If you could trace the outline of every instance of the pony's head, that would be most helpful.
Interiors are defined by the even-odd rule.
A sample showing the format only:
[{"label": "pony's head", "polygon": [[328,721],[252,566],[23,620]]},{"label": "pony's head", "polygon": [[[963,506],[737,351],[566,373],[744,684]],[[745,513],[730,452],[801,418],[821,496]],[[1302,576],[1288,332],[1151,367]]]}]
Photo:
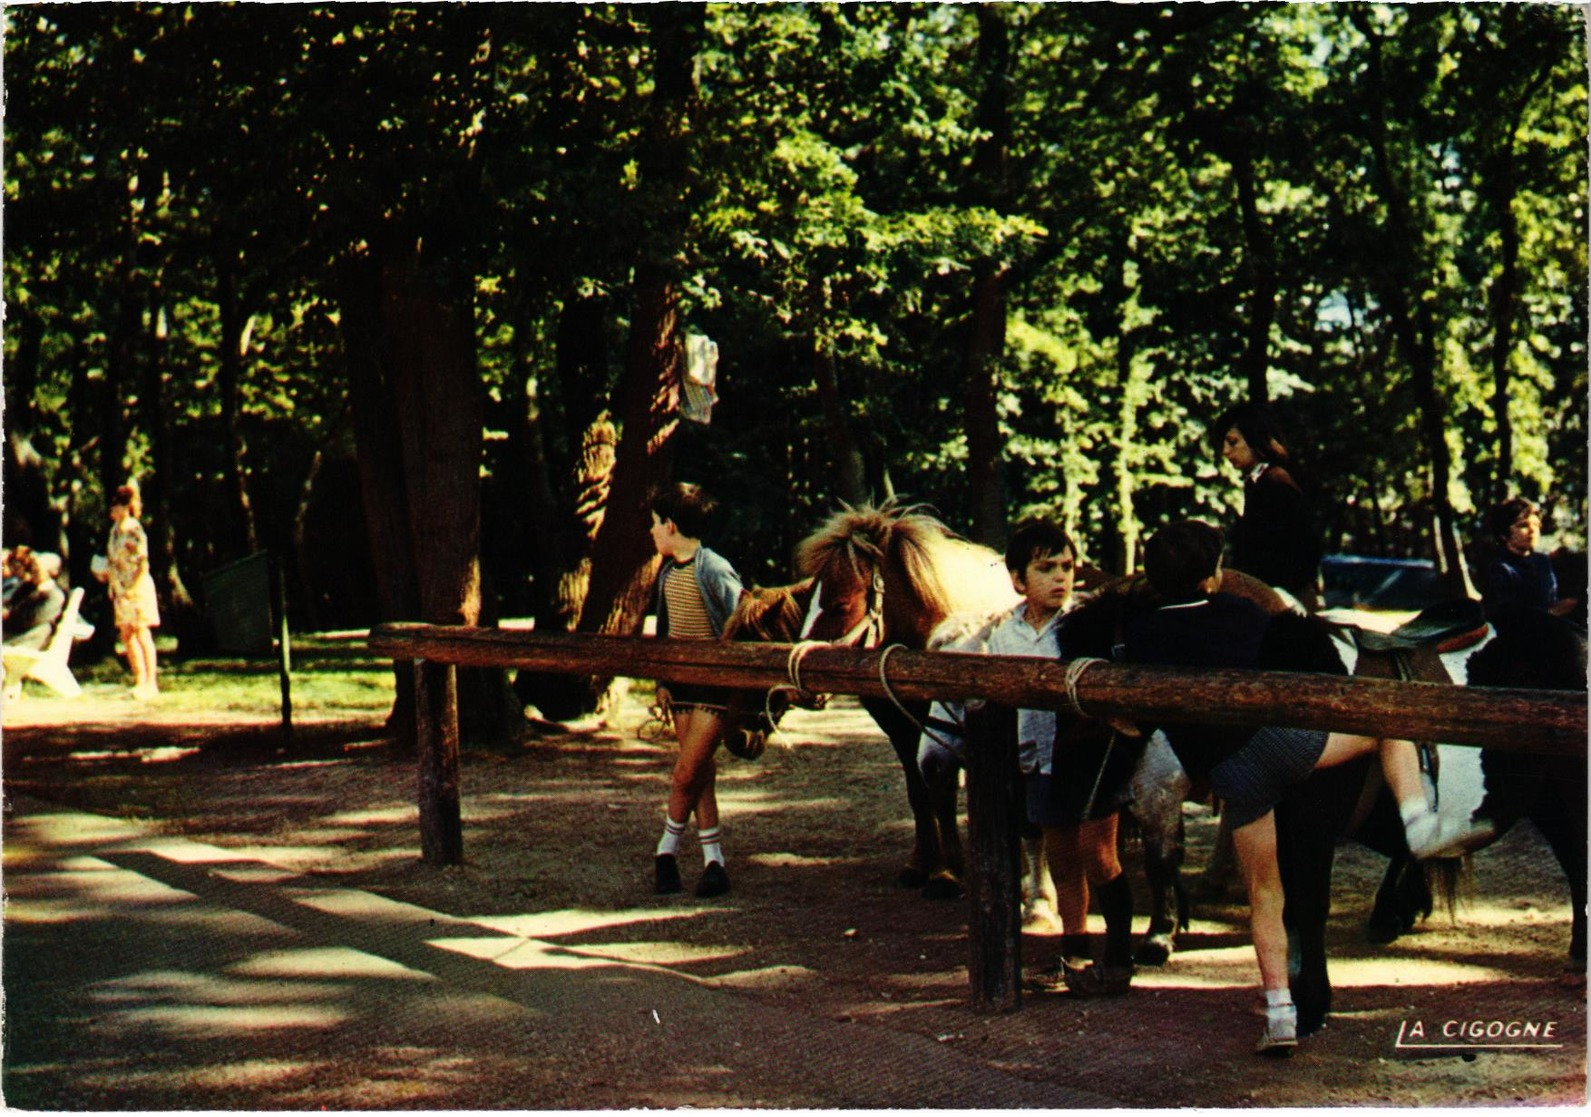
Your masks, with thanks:
[{"label": "pony's head", "polygon": [[743,593],[735,610],[725,625],[723,639],[729,641],[755,641],[781,643],[792,642],[799,638],[803,621],[815,589],[815,580],[808,578],[792,585],[777,587],[751,587]]},{"label": "pony's head", "polygon": [[[735,610],[727,621],[721,638],[726,641],[792,642],[797,638],[814,588],[811,578],[792,585],[777,587],[751,587],[743,592]],[[723,742],[730,752],[744,759],[757,759],[764,750],[768,739],[792,704],[791,694],[782,688],[765,693],[759,690],[734,690],[730,692],[724,716]]]},{"label": "pony's head", "polygon": [[941,522],[918,509],[890,501],[878,506],[844,507],[798,546],[797,570],[816,584],[818,599],[804,638],[864,647],[876,647],[887,639],[922,647],[935,625],[953,610],[939,566],[957,540]]}]

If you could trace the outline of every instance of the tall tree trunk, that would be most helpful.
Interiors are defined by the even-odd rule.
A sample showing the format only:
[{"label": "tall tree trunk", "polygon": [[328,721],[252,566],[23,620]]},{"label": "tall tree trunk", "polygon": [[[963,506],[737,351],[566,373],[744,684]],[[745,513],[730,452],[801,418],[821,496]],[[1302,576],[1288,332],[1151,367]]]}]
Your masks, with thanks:
[{"label": "tall tree trunk", "polygon": [[831,344],[814,338],[809,351],[817,396],[834,465],[834,490],[840,499],[854,506],[867,501],[866,470],[864,456],[856,441],[839,387],[837,371]]},{"label": "tall tree trunk", "polygon": [[[1001,467],[1003,446],[998,423],[998,374],[1006,339],[1006,288],[1010,270],[998,259],[983,260],[976,269],[971,294],[971,313],[965,359],[964,419],[968,453],[967,471],[971,537],[990,546],[1001,546],[1006,532],[1005,497]],[[981,87],[975,117],[981,136],[972,156],[973,201],[1002,212],[1009,206],[1008,151],[1011,132],[1009,105],[1012,66],[1010,32],[1004,11],[997,5],[979,5],[976,10],[979,32],[977,68]]]},{"label": "tall tree trunk", "polygon": [[1245,328],[1245,343],[1238,370],[1247,382],[1248,398],[1262,403],[1269,398],[1268,372],[1270,332],[1275,319],[1278,282],[1271,239],[1258,206],[1258,186],[1247,136],[1236,139],[1232,162],[1247,250],[1244,265],[1248,290],[1248,313]]},{"label": "tall tree trunk", "polygon": [[652,490],[671,476],[683,355],[678,336],[678,293],[671,279],[649,267],[637,275],[637,298],[621,391],[623,428],[616,452],[608,503],[596,537],[590,586],[577,631],[608,634],[632,634],[639,631],[650,597],[658,561],[648,531],[648,499]]},{"label": "tall tree trunk", "polygon": [[[339,262],[336,279],[363,509],[370,541],[379,614],[386,621],[417,619],[421,614],[418,578],[410,545],[409,508],[396,403],[389,381],[389,345],[383,322],[380,265],[366,252]],[[413,733],[415,701],[412,671],[404,664],[394,664],[395,702],[387,723],[407,752],[416,748]]]},{"label": "tall tree trunk", "polygon": [[235,262],[221,245],[215,255],[218,274],[218,305],[220,328],[217,385],[219,390],[228,487],[233,501],[236,520],[235,544],[244,555],[259,551],[259,540],[248,484],[247,448],[241,425],[242,381],[252,317],[246,313],[239,295]]},{"label": "tall tree trunk", "polygon": [[1005,500],[1001,475],[1002,447],[997,410],[999,360],[1004,348],[1006,332],[1005,269],[979,276],[974,282],[972,316],[966,364],[965,422],[968,456],[967,469],[972,539],[995,548],[1003,546],[1006,529]]},{"label": "tall tree trunk", "polygon": [[[649,24],[654,63],[654,88],[640,154],[642,217],[645,225],[636,265],[630,329],[617,403],[622,425],[607,506],[597,534],[589,588],[577,631],[625,635],[639,631],[649,602],[658,561],[649,537],[648,496],[671,477],[683,357],[675,260],[683,243],[690,203],[690,115],[696,100],[695,55],[705,18],[705,4],[646,5],[637,10]],[[588,689],[593,705],[607,692],[609,680],[595,679]]]},{"label": "tall tree trunk", "polygon": [[[381,617],[385,620],[418,619],[421,614],[418,577],[410,544],[409,507],[400,430],[382,309],[381,267],[368,253],[342,260],[337,271],[337,289],[363,506],[375,561],[373,573]],[[408,671],[399,671],[400,687]]]},{"label": "tall tree trunk", "polygon": [[177,546],[176,502],[173,498],[182,459],[165,391],[169,328],[162,284],[157,277],[153,283],[144,338],[146,350],[139,400],[140,421],[148,441],[148,471],[139,479],[140,493],[148,517],[147,528],[152,571],[161,590],[163,631],[175,634],[180,649],[190,651],[209,642],[209,631],[184,582]]},{"label": "tall tree trunk", "polygon": [[1382,37],[1368,9],[1353,9],[1348,16],[1369,44],[1366,78],[1369,87],[1368,138],[1374,159],[1374,177],[1387,208],[1388,222],[1386,249],[1391,264],[1384,273],[1380,292],[1405,360],[1409,363],[1412,384],[1420,411],[1422,438],[1431,462],[1432,535],[1433,547],[1445,590],[1456,597],[1466,594],[1468,587],[1450,494],[1452,465],[1446,442],[1446,408],[1435,383],[1438,358],[1436,328],[1430,307],[1422,296],[1428,285],[1419,256],[1419,237],[1406,193],[1393,168],[1386,116],[1388,96],[1382,62]]},{"label": "tall tree trunk", "polygon": [[1496,463],[1492,479],[1491,498],[1495,502],[1506,498],[1513,472],[1513,435],[1509,404],[1511,393],[1511,360],[1519,283],[1518,266],[1520,239],[1517,221],[1512,210],[1515,193],[1515,184],[1510,155],[1499,153],[1493,179],[1488,184],[1493,206],[1498,215],[1500,239],[1500,267],[1491,289],[1490,297],[1493,332],[1491,363],[1493,385],[1492,410],[1497,429]]},{"label": "tall tree trunk", "polygon": [[[446,253],[436,237],[395,237],[381,253],[347,260],[342,266],[344,330],[361,475],[384,612],[388,619],[417,619],[432,624],[475,625],[481,621],[479,480],[484,394],[475,362],[471,275]],[[479,742],[500,741],[518,722],[518,709],[501,670],[460,671],[460,735]],[[413,684],[404,685],[401,669],[393,720],[407,727]]]}]

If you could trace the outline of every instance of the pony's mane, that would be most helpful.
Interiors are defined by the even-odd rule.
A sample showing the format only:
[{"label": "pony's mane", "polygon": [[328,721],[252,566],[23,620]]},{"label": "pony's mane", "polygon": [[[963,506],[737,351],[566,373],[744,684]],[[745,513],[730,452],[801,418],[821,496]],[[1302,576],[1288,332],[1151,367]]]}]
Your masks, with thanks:
[{"label": "pony's mane", "polygon": [[880,505],[844,506],[798,546],[797,567],[802,576],[820,579],[847,570],[852,581],[864,581],[867,572],[893,557],[927,609],[943,615],[953,611],[946,583],[938,569],[939,556],[954,554],[948,543],[972,546],[954,536],[940,520],[922,511],[922,505],[906,506],[892,499]]},{"label": "pony's mane", "polygon": [[744,592],[723,631],[724,640],[750,639],[777,642],[791,642],[799,635],[814,582],[809,578],[795,584],[777,587],[753,587]]}]

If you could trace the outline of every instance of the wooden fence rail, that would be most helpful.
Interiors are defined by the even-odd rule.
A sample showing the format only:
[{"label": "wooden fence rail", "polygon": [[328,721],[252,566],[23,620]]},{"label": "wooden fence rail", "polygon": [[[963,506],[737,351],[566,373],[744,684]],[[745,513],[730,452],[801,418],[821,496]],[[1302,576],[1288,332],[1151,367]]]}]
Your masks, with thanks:
[{"label": "wooden fence rail", "polygon": [[[1083,672],[1074,689],[1079,703],[1087,712],[1218,723],[1319,728],[1540,753],[1581,753],[1587,746],[1587,702],[1583,694],[1274,672],[1147,667],[1099,661]],[[666,641],[637,637],[612,637],[389,623],[371,631],[370,649],[391,658],[467,666],[498,666],[592,675],[615,675],[760,690],[788,683],[791,645]],[[981,697],[1014,707],[1069,709],[1066,683],[1067,661],[895,649],[886,663],[889,688],[902,699]],[[819,646],[807,649],[799,661],[799,680],[810,691],[879,697],[886,694],[880,671],[881,651]]]},{"label": "wooden fence rail", "polygon": [[[636,677],[755,690],[790,684],[793,670],[807,691],[912,700],[985,698],[1001,707],[1071,709],[1144,718],[1327,729],[1548,754],[1583,754],[1587,745],[1587,699],[1583,693],[1487,688],[1292,673],[1143,667],[1099,661],[1089,665],[1067,685],[1069,662],[956,653],[693,641],[528,632],[404,623],[377,626],[368,637],[372,652],[414,664],[422,857],[436,864],[458,863],[462,857],[455,667],[519,668],[584,675]],[[1011,898],[1018,894],[1016,844],[996,805],[1015,801],[1016,766],[992,737],[980,731],[968,777],[970,929],[973,1008],[1008,1012],[1020,1003],[1020,933]],[[975,763],[979,748],[990,753],[988,764]]]}]

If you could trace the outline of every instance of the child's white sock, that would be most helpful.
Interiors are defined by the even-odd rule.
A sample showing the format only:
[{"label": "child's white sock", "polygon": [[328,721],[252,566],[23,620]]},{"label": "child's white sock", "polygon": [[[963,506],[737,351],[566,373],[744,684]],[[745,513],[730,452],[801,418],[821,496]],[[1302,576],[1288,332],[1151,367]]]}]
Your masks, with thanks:
[{"label": "child's white sock", "polygon": [[681,838],[685,831],[686,825],[685,821],[677,821],[670,817],[666,817],[664,832],[658,844],[656,851],[657,856],[676,855]]},{"label": "child's white sock", "polygon": [[704,864],[710,864],[715,861],[724,865],[725,861],[721,846],[721,827],[715,826],[698,831],[701,846]]}]

